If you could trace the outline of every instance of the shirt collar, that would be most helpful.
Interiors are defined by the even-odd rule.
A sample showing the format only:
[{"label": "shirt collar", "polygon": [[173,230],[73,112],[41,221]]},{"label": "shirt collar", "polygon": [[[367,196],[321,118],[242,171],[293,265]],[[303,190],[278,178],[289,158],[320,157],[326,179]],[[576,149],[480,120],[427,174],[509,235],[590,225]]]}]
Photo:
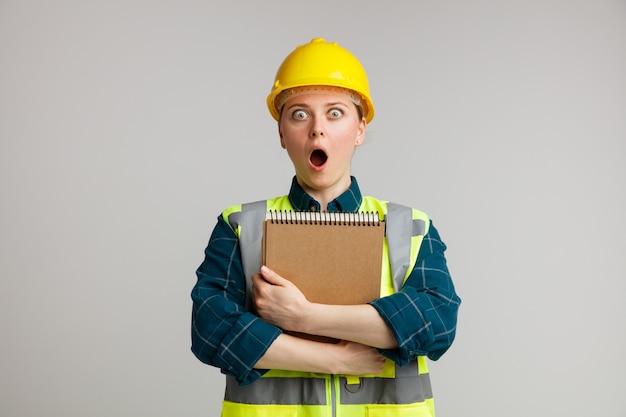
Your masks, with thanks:
[{"label": "shirt collar", "polygon": [[[362,196],[356,178],[351,175],[351,183],[349,188],[343,193],[332,201],[328,203],[327,211],[332,212],[356,212],[361,205],[362,201]],[[312,197],[299,185],[295,176],[292,180],[291,188],[288,196],[291,203],[296,211],[320,211],[320,204]]]}]

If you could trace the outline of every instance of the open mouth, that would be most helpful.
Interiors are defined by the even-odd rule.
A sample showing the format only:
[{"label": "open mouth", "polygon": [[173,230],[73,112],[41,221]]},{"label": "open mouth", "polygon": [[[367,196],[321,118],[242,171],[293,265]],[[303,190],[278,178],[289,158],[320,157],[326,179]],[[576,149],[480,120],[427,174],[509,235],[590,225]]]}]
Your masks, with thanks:
[{"label": "open mouth", "polygon": [[325,164],[328,158],[325,152],[321,150],[316,150],[314,151],[313,151],[310,157],[310,161],[314,166],[319,167],[320,167]]}]

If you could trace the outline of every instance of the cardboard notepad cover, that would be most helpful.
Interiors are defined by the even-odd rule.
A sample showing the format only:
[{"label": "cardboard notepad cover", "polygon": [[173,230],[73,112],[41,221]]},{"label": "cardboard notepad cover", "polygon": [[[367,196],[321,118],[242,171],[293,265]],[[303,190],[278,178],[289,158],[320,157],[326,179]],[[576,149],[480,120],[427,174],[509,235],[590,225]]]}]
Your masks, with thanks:
[{"label": "cardboard notepad cover", "polygon": [[[296,285],[310,302],[325,304],[340,304],[344,305],[363,304],[379,298],[381,289],[382,256],[384,236],[384,221],[378,221],[374,224],[349,223],[351,224],[291,222],[283,222],[266,220],[264,224],[263,247],[262,260],[265,265]],[[323,338],[312,337],[317,340],[328,341],[336,341]]]}]

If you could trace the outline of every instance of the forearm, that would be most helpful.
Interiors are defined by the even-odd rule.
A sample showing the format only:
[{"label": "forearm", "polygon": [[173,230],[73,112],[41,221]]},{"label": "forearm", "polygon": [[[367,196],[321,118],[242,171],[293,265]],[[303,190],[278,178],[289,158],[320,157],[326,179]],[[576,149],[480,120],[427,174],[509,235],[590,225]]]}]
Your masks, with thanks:
[{"label": "forearm", "polygon": [[381,371],[385,361],[384,357],[375,348],[357,343],[342,341],[336,344],[319,342],[301,338],[283,333],[278,336],[254,366],[257,370],[271,369],[332,374],[346,374],[351,375],[374,374]]},{"label": "forearm", "polygon": [[299,290],[289,281],[263,266],[260,274],[252,275],[254,298],[258,314],[266,321],[283,329],[355,342],[361,344],[378,348],[391,349],[397,347],[396,339],[377,310],[369,304],[357,305],[330,305],[313,303],[309,302]]},{"label": "forearm", "polygon": [[328,347],[332,348],[332,346],[323,346],[322,343],[300,338],[283,333],[276,339],[261,358],[257,362],[254,367],[258,369],[276,369],[324,373],[334,373],[333,364],[329,363],[327,356],[328,354],[324,347]]},{"label": "forearm", "polygon": [[377,348],[392,349],[398,346],[396,339],[376,309],[369,304],[359,305],[330,305],[311,303],[306,316],[298,322],[299,328],[294,330],[312,334],[326,336],[343,340],[348,340]]}]

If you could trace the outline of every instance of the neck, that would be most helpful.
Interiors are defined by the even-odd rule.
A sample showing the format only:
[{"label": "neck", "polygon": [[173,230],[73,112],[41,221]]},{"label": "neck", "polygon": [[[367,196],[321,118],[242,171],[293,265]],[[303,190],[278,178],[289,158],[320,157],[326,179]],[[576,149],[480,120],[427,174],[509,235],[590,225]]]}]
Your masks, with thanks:
[{"label": "neck", "polygon": [[321,189],[312,188],[306,184],[300,183],[303,189],[320,204],[320,211],[327,211],[328,202],[329,203],[335,199],[348,190],[351,184],[351,180],[349,176],[346,181],[342,181],[341,183],[334,184],[333,186]]}]

